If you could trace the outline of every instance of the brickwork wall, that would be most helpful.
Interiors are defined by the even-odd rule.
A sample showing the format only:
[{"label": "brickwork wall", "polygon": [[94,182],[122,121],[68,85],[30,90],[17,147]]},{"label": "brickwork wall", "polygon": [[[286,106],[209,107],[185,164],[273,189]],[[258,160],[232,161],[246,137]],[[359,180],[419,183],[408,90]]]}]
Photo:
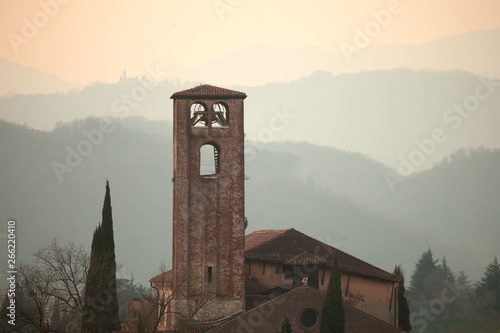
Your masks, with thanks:
[{"label": "brickwork wall", "polygon": [[[244,309],[244,219],[244,142],[243,119],[243,99],[176,99],[174,103],[174,159],[173,256],[173,269],[174,289],[178,295],[175,307],[182,312],[184,300],[211,300],[199,315],[207,320],[222,318]],[[227,104],[230,126],[221,128],[199,127],[190,127],[190,108],[193,103],[203,103],[208,110],[213,104],[221,101]],[[220,172],[214,175],[200,175],[200,148],[207,143],[217,146],[219,150]]]}]

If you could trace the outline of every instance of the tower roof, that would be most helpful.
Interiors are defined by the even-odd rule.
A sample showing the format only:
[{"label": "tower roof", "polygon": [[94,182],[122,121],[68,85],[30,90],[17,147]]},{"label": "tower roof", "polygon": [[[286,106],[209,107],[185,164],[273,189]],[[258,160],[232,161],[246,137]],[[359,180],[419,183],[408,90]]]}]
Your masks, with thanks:
[{"label": "tower roof", "polygon": [[234,98],[243,99],[247,97],[245,93],[237,91],[214,86],[205,84],[193,88],[177,92],[172,95],[170,99],[182,99],[205,98]]}]

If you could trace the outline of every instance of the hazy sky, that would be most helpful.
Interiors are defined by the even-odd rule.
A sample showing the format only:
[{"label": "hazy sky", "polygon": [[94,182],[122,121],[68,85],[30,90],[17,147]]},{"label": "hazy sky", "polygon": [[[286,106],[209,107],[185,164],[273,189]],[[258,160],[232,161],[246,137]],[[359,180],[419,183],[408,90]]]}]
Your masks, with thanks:
[{"label": "hazy sky", "polygon": [[500,29],[500,0],[395,0],[336,0],[307,1],[301,0],[145,0],[141,1],[123,0],[42,0],[38,1],[18,0],[0,0],[0,57],[56,75],[68,82],[116,81],[125,67],[131,76],[144,74],[146,66],[167,66],[176,63],[195,69],[202,64],[215,60],[232,51],[248,46],[263,43],[273,46],[313,46],[329,52],[339,52],[341,42],[352,42],[357,27],[362,29],[374,19],[373,12],[393,10],[388,23],[373,39],[374,44],[420,44],[439,38],[475,30]]}]

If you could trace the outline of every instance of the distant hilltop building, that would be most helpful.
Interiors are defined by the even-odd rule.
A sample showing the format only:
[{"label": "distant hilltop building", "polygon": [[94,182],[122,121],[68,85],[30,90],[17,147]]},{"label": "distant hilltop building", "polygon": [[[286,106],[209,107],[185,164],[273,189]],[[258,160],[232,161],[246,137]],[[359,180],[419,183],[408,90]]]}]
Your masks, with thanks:
[{"label": "distant hilltop building", "polygon": [[208,85],[202,85],[189,89],[172,94],[174,108],[173,209],[173,269],[150,280],[164,294],[173,296],[173,300],[158,326],[159,332],[170,332],[188,323],[192,332],[277,332],[285,318],[289,318],[294,332],[318,332],[322,307],[329,279],[334,253],[338,254],[346,318],[346,333],[370,332],[378,333],[404,332],[397,327],[397,297],[400,278],[311,237],[295,229],[273,230],[261,230],[245,235],[244,146],[244,105],[245,93]]},{"label": "distant hilltop building", "polygon": [[126,72],[125,68],[123,71],[123,73],[120,77],[120,81],[127,79]]}]

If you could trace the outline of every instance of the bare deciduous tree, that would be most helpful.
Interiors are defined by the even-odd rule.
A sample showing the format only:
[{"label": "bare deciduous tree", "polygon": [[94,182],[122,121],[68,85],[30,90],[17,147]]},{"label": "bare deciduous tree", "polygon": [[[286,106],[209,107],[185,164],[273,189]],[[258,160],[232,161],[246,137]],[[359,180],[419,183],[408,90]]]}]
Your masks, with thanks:
[{"label": "bare deciduous tree", "polygon": [[89,263],[89,255],[83,246],[77,246],[71,242],[65,245],[60,245],[58,240],[54,239],[48,246],[37,251],[34,255],[35,261],[39,267],[52,271],[54,274],[52,283],[53,287],[50,295],[63,303],[65,308],[80,312],[82,311],[83,303],[83,298],[82,291],[84,287]]},{"label": "bare deciduous tree", "polygon": [[[83,301],[83,291],[89,263],[89,256],[83,246],[77,246],[73,243],[61,244],[55,238],[50,244],[34,253],[35,260],[33,265],[21,264],[18,268],[18,284],[23,296],[21,301],[15,303],[20,325],[18,327],[19,331],[23,327],[31,327],[41,332],[61,332],[72,331],[73,323],[77,323],[81,320]],[[55,310],[58,314],[54,315]]]},{"label": "bare deciduous tree", "polygon": [[18,321],[18,328],[27,327],[34,327],[40,332],[50,332],[50,323],[47,309],[48,308],[53,287],[54,273],[46,269],[33,265],[29,265],[21,264],[18,268],[18,283],[24,296],[22,300],[19,297],[16,301],[16,309]]}]

